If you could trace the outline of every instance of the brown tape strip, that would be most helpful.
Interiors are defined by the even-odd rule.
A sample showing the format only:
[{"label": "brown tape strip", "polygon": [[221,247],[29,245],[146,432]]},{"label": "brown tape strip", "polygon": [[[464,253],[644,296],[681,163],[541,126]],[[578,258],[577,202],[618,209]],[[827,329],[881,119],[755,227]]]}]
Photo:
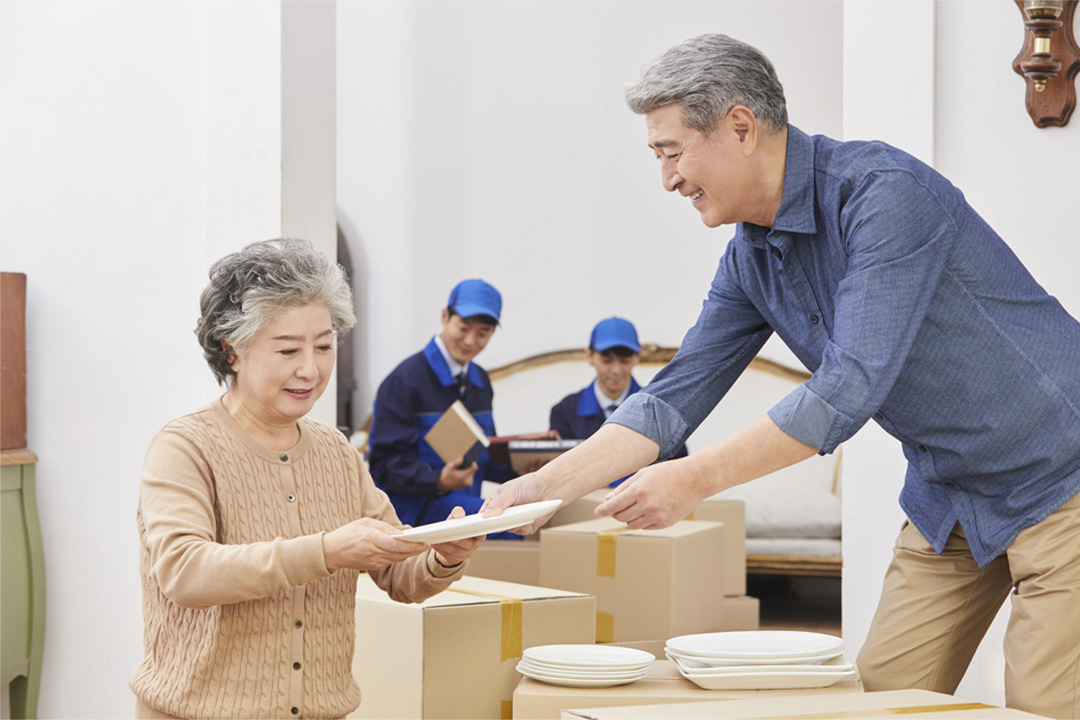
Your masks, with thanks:
[{"label": "brown tape strip", "polygon": [[596,643],[614,642],[614,616],[610,613],[597,611],[596,614]]},{"label": "brown tape strip", "polygon": [[694,511],[691,511],[684,519],[684,520],[693,521],[694,519]]},{"label": "brown tape strip", "polygon": [[628,526],[597,533],[597,576],[614,578],[616,569],[616,545],[617,535],[628,530]]},{"label": "brown tape strip", "polygon": [[451,587],[449,591],[490,599],[499,600],[501,608],[501,661],[522,657],[523,652],[522,628],[523,622],[523,608],[521,599],[483,592]]},{"label": "brown tape strip", "polygon": [[993,709],[993,706],[975,702],[944,705],[910,706],[891,708],[881,708],[861,710],[835,711],[823,713],[811,714],[801,713],[797,715],[777,716],[768,716],[768,718],[754,718],[749,720],[829,720],[847,718],[874,718],[889,715],[900,715],[942,712],[953,712],[971,710]]},{"label": "brown tape strip", "polygon": [[501,720],[512,720],[513,716],[513,701],[503,700],[501,702],[500,710]]}]

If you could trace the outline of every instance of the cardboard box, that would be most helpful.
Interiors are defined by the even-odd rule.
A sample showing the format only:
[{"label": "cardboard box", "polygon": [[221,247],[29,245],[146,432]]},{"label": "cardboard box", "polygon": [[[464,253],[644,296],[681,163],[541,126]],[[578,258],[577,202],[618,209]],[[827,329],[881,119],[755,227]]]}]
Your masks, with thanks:
[{"label": "cardboard box", "polygon": [[778,691],[760,691],[756,699],[715,702],[697,702],[661,705],[569,709],[563,711],[561,717],[568,720],[689,720],[723,718],[727,720],[767,719],[790,720],[797,718],[842,718],[846,720],[893,717],[899,715],[905,718],[924,718],[930,720],[1038,718],[1042,716],[992,706],[944,694],[922,690],[897,690],[879,692],[828,694],[819,691],[812,694],[777,696]]},{"label": "cardboard box", "polygon": [[725,591],[728,596],[744,596],[747,590],[746,579],[746,511],[745,502],[741,500],[730,500],[713,497],[701,501],[694,510],[686,519],[717,522],[723,523],[725,529],[724,546]]},{"label": "cardboard box", "polygon": [[362,692],[362,703],[348,718],[443,718],[498,719],[511,717],[512,694],[521,677],[515,669],[524,648],[538,645],[591,643],[595,632],[595,599],[590,595],[466,577],[447,590],[417,605],[393,602],[364,574],[358,584],[356,611],[356,644],[352,670]]},{"label": "cardboard box", "polygon": [[629,530],[625,524],[609,517],[541,530],[540,585],[595,595],[597,604],[597,642],[664,639],[684,634],[718,631],[723,627],[724,596],[722,558],[723,526],[716,522],[682,521],[662,530]]},{"label": "cardboard box", "polygon": [[[744,501],[712,497],[701,501],[692,513],[684,519],[724,523],[724,546],[725,594],[729,596],[744,596],[747,590],[746,579],[746,510]],[[610,488],[605,488],[588,494],[573,502],[560,507],[544,527],[550,528],[597,519],[593,511],[603,502]]]},{"label": "cardboard box", "polygon": [[512,540],[496,540],[488,539],[481,543],[471,557],[466,572],[466,576],[492,579],[533,586],[539,586],[540,544],[538,536],[536,539]]},{"label": "cardboard box", "polygon": [[[563,710],[573,708],[584,717],[589,717],[582,708],[595,708],[631,706],[666,707],[673,703],[701,704],[706,701],[725,700],[733,701],[759,697],[766,693],[771,697],[778,695],[805,695],[808,690],[742,691],[716,691],[704,690],[682,677],[671,661],[659,660],[654,662],[647,676],[631,684],[604,688],[577,688],[557,686],[523,678],[513,695],[513,720],[550,720],[565,717]],[[828,693],[861,693],[861,683],[853,678],[813,692]],[[658,718],[665,716],[647,712],[639,717]],[[714,712],[711,717],[727,717]]]},{"label": "cardboard box", "polygon": [[612,488],[604,488],[590,493],[570,503],[565,504],[559,507],[551,519],[543,527],[550,528],[598,519],[594,512],[596,508],[603,503],[607,494]]},{"label": "cardboard box", "polygon": [[722,631],[758,630],[760,622],[760,602],[758,598],[743,595],[734,597],[724,597],[723,624]]}]

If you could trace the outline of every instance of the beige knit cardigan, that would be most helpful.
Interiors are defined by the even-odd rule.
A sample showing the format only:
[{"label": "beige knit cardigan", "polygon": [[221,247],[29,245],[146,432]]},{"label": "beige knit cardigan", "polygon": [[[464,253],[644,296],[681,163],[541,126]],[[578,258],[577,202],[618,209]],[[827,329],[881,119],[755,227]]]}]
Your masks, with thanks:
[{"label": "beige knit cardigan", "polygon": [[[137,515],[144,618],[144,659],[131,676],[130,687],[144,703],[162,712],[186,718],[341,718],[359,705],[360,691],[350,672],[355,640],[354,616],[357,570],[327,571],[322,550],[322,534],[361,517],[373,517],[394,525],[401,525],[385,494],[374,485],[358,453],[337,430],[306,418],[299,422],[301,441],[285,454],[264,448],[244,432],[218,400],[165,426],[152,438],[145,460]],[[464,565],[451,570],[437,566],[431,551],[370,574],[377,584],[398,602],[420,601],[445,589],[464,572]]]}]

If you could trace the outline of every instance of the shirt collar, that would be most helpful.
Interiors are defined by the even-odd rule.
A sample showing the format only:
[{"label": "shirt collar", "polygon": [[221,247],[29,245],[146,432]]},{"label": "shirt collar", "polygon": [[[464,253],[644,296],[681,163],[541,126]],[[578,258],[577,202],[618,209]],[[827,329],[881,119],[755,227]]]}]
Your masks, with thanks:
[{"label": "shirt collar", "polygon": [[785,159],[784,186],[781,204],[771,229],[749,223],[742,223],[745,236],[755,245],[763,245],[765,236],[772,231],[807,234],[817,233],[817,224],[815,210],[815,149],[813,138],[789,123]]},{"label": "shirt collar", "polygon": [[452,377],[455,377],[464,371],[468,371],[469,363],[463,366],[454,359],[449,353],[444,343],[439,335],[435,335],[433,339],[436,345],[443,357],[450,371]]}]

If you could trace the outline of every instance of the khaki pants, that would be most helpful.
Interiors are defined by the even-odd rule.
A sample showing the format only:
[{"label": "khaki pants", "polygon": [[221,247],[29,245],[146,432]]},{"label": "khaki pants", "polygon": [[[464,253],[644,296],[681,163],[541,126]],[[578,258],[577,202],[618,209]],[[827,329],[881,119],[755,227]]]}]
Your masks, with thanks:
[{"label": "khaki pants", "polygon": [[906,522],[898,537],[877,610],[857,663],[866,691],[917,688],[953,694],[978,646],[1005,598],[1012,592],[1012,607],[1004,643],[1006,704],[1012,708],[1056,718],[1080,718],[1080,494],[1042,522],[1021,532],[1007,551],[982,569],[977,568],[961,528],[955,528],[940,557],[912,524]]}]

